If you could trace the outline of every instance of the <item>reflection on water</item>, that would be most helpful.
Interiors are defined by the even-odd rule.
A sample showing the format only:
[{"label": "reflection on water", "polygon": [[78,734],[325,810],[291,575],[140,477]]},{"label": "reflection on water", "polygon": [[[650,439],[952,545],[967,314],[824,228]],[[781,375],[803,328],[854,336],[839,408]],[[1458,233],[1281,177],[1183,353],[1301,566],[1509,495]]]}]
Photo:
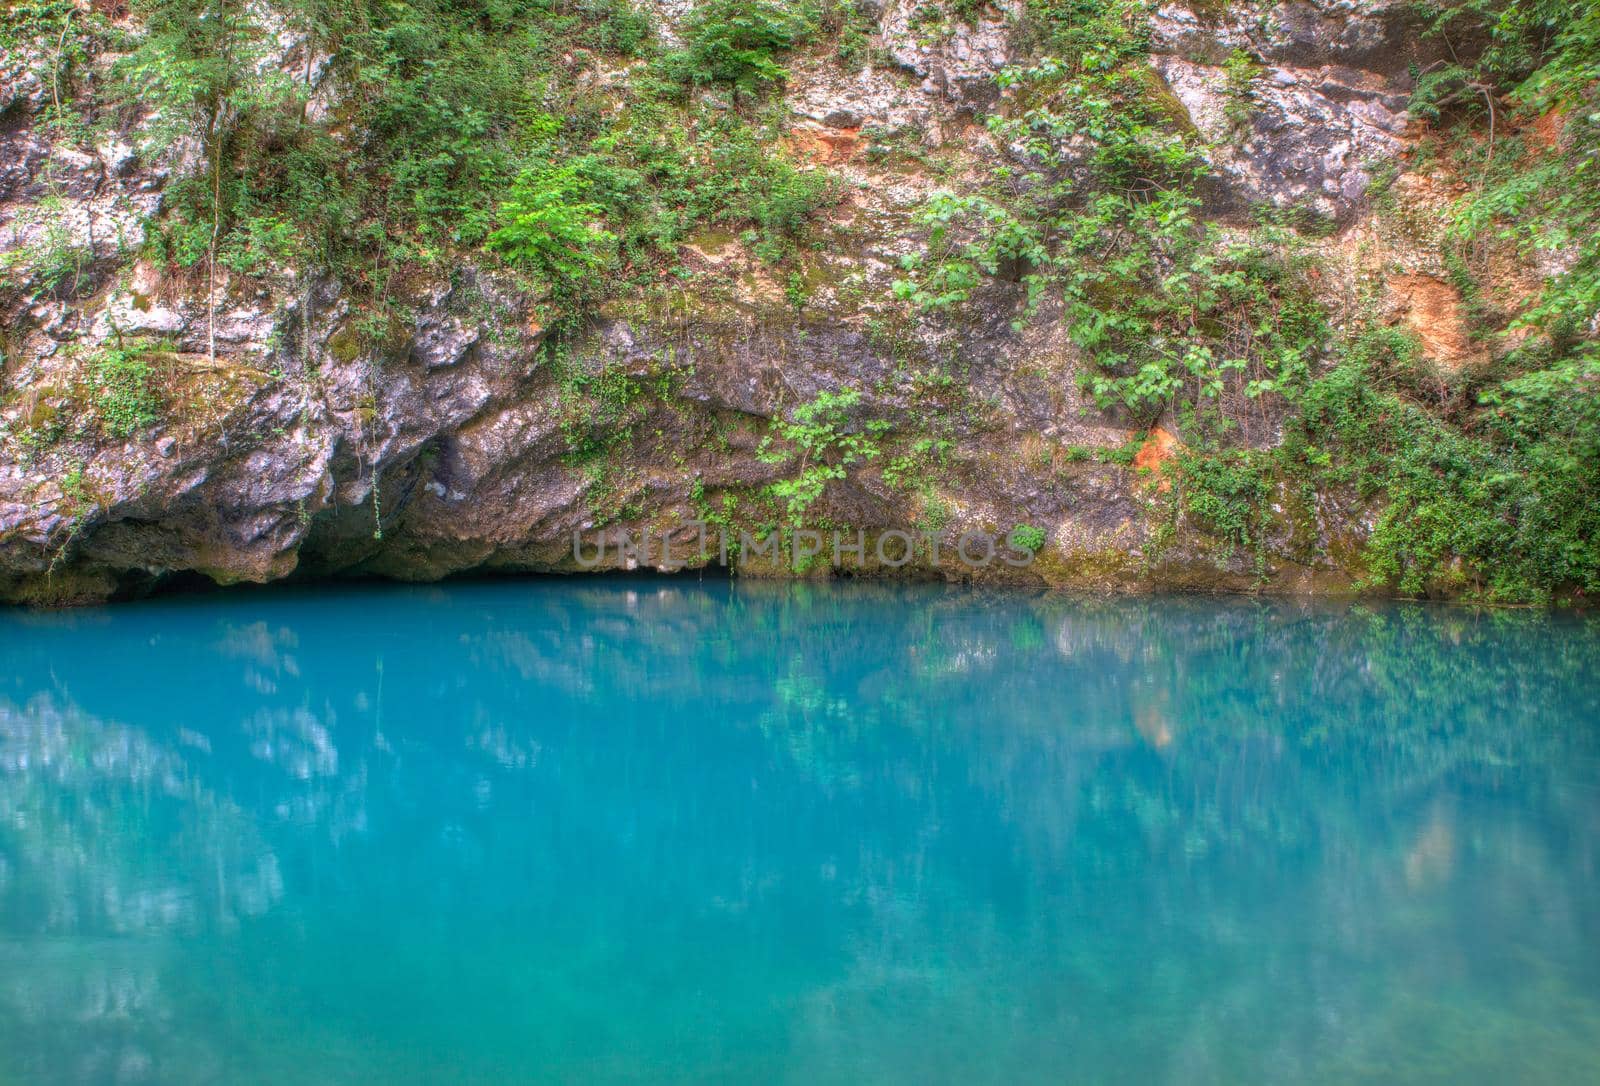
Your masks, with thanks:
[{"label": "reflection on water", "polygon": [[1091,601],[921,588],[630,581],[559,581],[206,597],[76,613],[0,615],[0,1078],[0,1082],[757,1081],[1579,1081],[1600,1073],[1600,625],[1572,618],[1412,607],[1341,608],[1181,599]]}]

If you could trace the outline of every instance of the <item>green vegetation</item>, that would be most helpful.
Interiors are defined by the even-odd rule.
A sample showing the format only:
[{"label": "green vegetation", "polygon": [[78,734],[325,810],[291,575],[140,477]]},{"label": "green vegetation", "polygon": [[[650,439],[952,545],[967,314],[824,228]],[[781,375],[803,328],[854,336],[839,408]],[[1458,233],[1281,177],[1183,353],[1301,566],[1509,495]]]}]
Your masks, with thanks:
[{"label": "green vegetation", "polygon": [[[1556,348],[1592,359],[1600,354],[1593,323],[1600,306],[1600,98],[1600,9],[1580,0],[1424,0],[1419,5],[1430,18],[1433,33],[1448,41],[1453,35],[1486,38],[1475,61],[1442,63],[1420,73],[1412,111],[1434,121],[1439,132],[1433,149],[1476,179],[1477,189],[1454,208],[1448,239],[1461,276],[1470,281],[1486,274],[1491,243],[1511,244],[1526,257],[1538,249],[1566,251],[1572,257],[1569,269],[1546,286],[1543,296],[1514,323],[1546,333]],[[1542,140],[1528,134],[1528,123],[1537,117],[1556,122]],[[1558,124],[1562,138],[1549,138]]]},{"label": "green vegetation", "polygon": [[97,9],[68,0],[17,0],[0,12],[0,67],[10,69],[30,58],[32,73],[49,92],[50,103],[45,119],[58,136],[77,141],[84,140],[91,133],[76,99],[85,90],[91,50],[97,34],[105,33],[109,23]]},{"label": "green vegetation", "polygon": [[[911,258],[900,293],[927,310],[963,304],[986,274],[1026,285],[1020,323],[1030,318],[1047,295],[1060,297],[1071,337],[1092,363],[1083,386],[1102,407],[1120,406],[1150,421],[1172,406],[1224,432],[1237,424],[1222,402],[1271,394],[1306,373],[1308,353],[1324,333],[1283,230],[1267,230],[1247,240],[1233,239],[1198,219],[1194,185],[1205,170],[1198,138],[1178,122],[1144,56],[1145,4],[1128,2],[1106,5],[1051,4],[1029,8],[1048,45],[1064,51],[1001,73],[1021,105],[987,120],[993,132],[1027,151],[1016,176],[1003,176],[991,197],[933,199],[923,213],[935,259]],[[1091,146],[1084,172],[1077,162],[1083,140]]]},{"label": "green vegetation", "polygon": [[[1018,326],[1032,318],[1046,298],[1060,298],[1069,334],[1093,365],[1082,378],[1085,389],[1103,409],[1119,406],[1148,421],[1173,408],[1217,433],[1238,427],[1241,404],[1281,390],[1307,373],[1310,352],[1326,335],[1285,230],[1270,228],[1241,241],[1199,220],[1194,186],[1205,170],[1198,137],[1178,123],[1166,104],[1169,99],[1144,57],[1144,4],[1124,2],[1107,5],[1052,5],[1029,9],[1047,44],[1067,51],[1004,71],[999,82],[1014,91],[1016,106],[988,118],[988,126],[1005,144],[1026,149],[1015,170],[1001,171],[989,194],[933,196],[918,217],[929,230],[929,251],[909,257],[896,293],[924,311],[956,310],[989,281],[1020,284]],[[1080,162],[1084,140],[1092,150]]]},{"label": "green vegetation", "polygon": [[849,416],[862,397],[858,389],[847,389],[837,392],[821,391],[814,399],[794,409],[792,420],[779,420],[773,427],[777,440],[770,434],[763,438],[756,455],[764,463],[776,465],[797,462],[795,475],[770,485],[770,496],[783,503],[791,527],[803,525],[807,511],[823,494],[829,482],[844,478],[852,465],[877,458],[881,453],[879,438],[890,426],[885,420],[872,420],[858,427]]},{"label": "green vegetation", "polygon": [[777,0],[700,0],[687,18],[683,29],[685,48],[663,56],[661,69],[687,85],[725,84],[744,94],[758,95],[783,83],[787,75],[778,56],[812,38],[817,30],[819,11],[810,3],[788,3]]},{"label": "green vegetation", "polygon": [[126,440],[157,423],[167,408],[171,353],[163,346],[147,340],[130,339],[77,359],[72,378],[61,385],[36,387],[16,398],[21,405],[19,424],[10,433],[30,458],[67,438],[103,438],[115,441]]},{"label": "green vegetation", "polygon": [[1393,374],[1412,346],[1383,331],[1360,338],[1331,372],[1308,388],[1296,426],[1276,454],[1285,469],[1325,485],[1348,483],[1364,498],[1381,499],[1382,512],[1365,551],[1373,579],[1415,594],[1432,587],[1469,589],[1507,600],[1539,599],[1563,587],[1600,589],[1600,505],[1594,500],[1600,462],[1600,377],[1592,365],[1573,362],[1504,379],[1482,389],[1479,409],[1466,414],[1466,426],[1453,425],[1416,403]]},{"label": "green vegetation", "polygon": [[188,137],[198,143],[204,171],[184,177],[170,192],[185,212],[158,235],[157,246],[179,264],[189,267],[204,259],[207,270],[209,354],[215,356],[216,265],[223,236],[226,184],[235,200],[239,179],[224,176],[228,163],[251,152],[265,157],[274,144],[273,135],[291,98],[287,79],[262,65],[265,32],[254,21],[246,0],[155,0],[139,6],[147,22],[138,47],[120,64],[130,101],[151,110],[154,120],[149,130],[153,141],[166,147]]},{"label": "green vegetation", "polygon": [[921,437],[912,441],[905,451],[887,460],[882,469],[882,477],[889,486],[902,489],[926,490],[933,476],[947,466],[954,444],[949,438]]},{"label": "green vegetation", "polygon": [[[144,256],[202,288],[208,298],[209,354],[217,355],[216,325],[227,273],[271,280],[331,273],[342,280],[356,308],[331,347],[345,361],[390,340],[409,319],[402,297],[420,277],[444,275],[466,261],[513,275],[536,302],[535,322],[565,334],[606,297],[647,290],[686,271],[680,263],[683,242],[704,230],[726,231],[793,281],[813,214],[837,197],[828,173],[791,163],[780,143],[787,115],[765,92],[782,83],[784,54],[839,21],[833,4],[707,1],[686,21],[683,48],[663,48],[646,13],[626,0],[283,0],[267,9],[238,0],[132,0],[128,25],[66,0],[39,0],[0,11],[0,42],[31,63],[53,96],[48,118],[67,139],[87,142],[93,124],[114,132],[138,109],[145,153],[185,163],[165,185],[162,209],[147,225]],[[103,280],[86,274],[94,255],[71,241],[64,198],[52,190],[37,206],[48,218],[35,244],[0,255],[0,295],[68,299]],[[152,423],[161,401],[145,393],[145,351],[116,349],[73,390],[108,435],[122,438]],[[279,64],[286,37],[268,15],[308,43]],[[88,58],[110,53],[109,77],[89,75]],[[31,440],[71,429],[53,424],[21,428]],[[634,65],[626,79],[599,78],[622,64]]]},{"label": "green vegetation", "polygon": [[1237,548],[1254,552],[1258,570],[1264,559],[1270,492],[1270,472],[1263,470],[1256,455],[1246,449],[1185,454],[1178,461],[1185,511],[1197,519],[1222,541],[1225,555],[1231,555]]},{"label": "green vegetation", "polygon": [[[1584,182],[1600,167],[1600,10],[1576,0],[1426,0],[1434,33],[1456,36],[1455,61],[1421,72],[1414,109],[1435,122],[1434,152],[1479,182],[1453,210],[1444,254],[1485,338],[1506,324],[1481,287],[1494,246],[1563,248],[1577,259],[1511,327],[1526,334],[1485,369],[1443,375],[1406,335],[1373,319],[1335,336],[1311,280],[1315,262],[1294,230],[1268,217],[1245,238],[1200,220],[1196,187],[1207,169],[1199,136],[1174,112],[1144,58],[1147,5],[1140,0],[1032,0],[1023,21],[1036,56],[1000,76],[1014,96],[988,127],[1023,154],[983,194],[937,194],[920,212],[928,249],[907,259],[897,294],[922,311],[959,314],[978,292],[1012,292],[1021,326],[1046,304],[1059,305],[1072,339],[1089,364],[1083,388],[1101,408],[1121,408],[1138,421],[1174,418],[1188,447],[1172,468],[1176,508],[1216,536],[1223,556],[1245,549],[1262,570],[1273,539],[1307,527],[1273,506],[1274,491],[1287,487],[1297,508],[1315,509],[1319,494],[1372,509],[1376,520],[1361,557],[1371,582],[1411,594],[1445,590],[1504,600],[1540,600],[1565,591],[1600,591],[1600,356],[1593,323],[1600,308],[1600,186]],[[1224,65],[1230,120],[1246,124],[1260,64],[1237,50]],[[1554,110],[1564,121],[1564,138],[1537,145],[1515,132]],[[1260,447],[1275,422],[1285,438],[1278,448]]]},{"label": "green vegetation", "polygon": [[[606,293],[654,282],[677,266],[679,245],[695,230],[714,223],[739,229],[764,260],[788,259],[816,209],[834,198],[827,177],[795,168],[776,147],[781,114],[763,103],[763,92],[783,81],[782,54],[817,33],[820,16],[810,5],[707,0],[689,17],[682,49],[662,50],[645,15],[624,0],[366,0],[352,4],[289,0],[276,6],[330,63],[322,78],[339,86],[338,110],[327,110],[308,62],[300,78],[262,64],[268,39],[255,9],[239,0],[134,0],[148,30],[118,67],[129,98],[156,107],[152,138],[165,146],[185,137],[201,147],[204,166],[169,185],[169,208],[151,237],[154,256],[183,268],[205,264],[214,283],[217,264],[254,276],[306,265],[336,272],[380,309],[393,306],[391,284],[415,268],[443,268],[459,256],[499,257],[547,301],[546,324],[572,319]],[[596,80],[594,71],[627,61],[643,62],[626,80]],[[719,85],[736,91],[739,109],[688,92]]]},{"label": "green vegetation", "polygon": [[1047,540],[1047,536],[1044,530],[1036,526],[1028,524],[1017,524],[1012,530],[1008,538],[1011,545],[1030,554],[1034,554],[1043,548]]},{"label": "green vegetation", "polygon": [[119,439],[127,437],[155,423],[163,403],[156,388],[151,349],[144,346],[127,345],[104,350],[93,359],[89,377],[94,413],[99,427],[107,436]]},{"label": "green vegetation", "polygon": [[[74,244],[64,220],[68,210],[60,197],[52,195],[38,202],[38,212],[47,217],[42,237],[35,244],[0,253],[0,274],[24,272],[31,283],[34,297],[72,298],[77,295],[86,270],[91,262],[92,254],[84,247]],[[0,285],[0,295],[22,290],[24,275],[18,274],[18,282]]]},{"label": "green vegetation", "polygon": [[1249,52],[1240,48],[1234,48],[1223,64],[1226,81],[1225,91],[1226,101],[1224,109],[1228,119],[1237,131],[1247,126],[1251,114],[1255,86],[1263,71],[1262,63]]},{"label": "green vegetation", "polygon": [[[1600,591],[1600,350],[1594,324],[1600,305],[1600,139],[1600,9],[1579,0],[1425,0],[1434,34],[1483,45],[1476,55],[1452,49],[1455,60],[1421,73],[1412,109],[1435,122],[1435,147],[1477,184],[1452,210],[1445,254],[1484,336],[1507,322],[1484,298],[1493,247],[1510,247],[1528,257],[1535,247],[1565,248],[1573,257],[1567,271],[1547,281],[1542,296],[1510,324],[1525,335],[1485,370],[1454,375],[1442,396],[1418,385],[1416,347],[1381,329],[1348,340],[1328,375],[1307,391],[1299,431],[1284,448],[1287,456],[1303,438],[1306,462],[1329,461],[1315,473],[1352,479],[1362,494],[1381,499],[1382,512],[1365,552],[1374,579],[1414,593],[1434,586],[1472,590],[1503,600],[1538,600],[1564,590]],[[1538,117],[1564,118],[1562,138],[1543,143],[1525,134]]]},{"label": "green vegetation", "polygon": [[61,494],[60,510],[69,522],[68,530],[53,553],[47,572],[47,579],[53,579],[55,573],[65,560],[84,523],[95,511],[98,504],[90,493],[85,478],[85,466],[81,463],[76,463],[59,479],[57,484]]},{"label": "green vegetation", "polygon": [[605,214],[602,206],[581,199],[591,186],[572,166],[523,171],[499,211],[503,225],[488,236],[487,247],[506,256],[511,262],[538,273],[555,290],[567,296],[582,289],[586,282],[593,283],[592,274],[611,263],[616,236],[594,224]]},{"label": "green vegetation", "polygon": [[[1466,182],[1442,224],[1440,261],[1462,298],[1482,360],[1448,370],[1376,310],[1330,314],[1304,217],[1263,208],[1255,227],[1221,226],[1201,214],[1209,147],[1149,63],[1149,0],[1027,0],[1016,31],[1022,50],[985,125],[1009,158],[977,183],[902,133],[869,140],[966,187],[933,195],[914,215],[927,244],[906,259],[894,292],[915,314],[960,323],[976,310],[1058,325],[1080,355],[1082,397],[1134,431],[1159,423],[1179,433],[1183,448],[1148,501],[1214,536],[1218,558],[1251,560],[1260,572],[1287,549],[1333,548],[1323,510],[1372,525],[1354,556],[1373,585],[1522,602],[1600,590],[1600,8],[1584,0],[1417,0],[1426,25],[1450,59],[1417,69],[1412,111],[1430,124],[1419,158]],[[802,166],[785,151],[787,65],[803,50],[811,63],[867,64],[869,17],[843,0],[699,0],[670,45],[656,36],[649,11],[621,0],[278,0],[271,7],[306,44],[286,70],[276,60],[286,36],[247,0],[131,0],[136,31],[69,0],[29,0],[0,12],[0,43],[48,87],[54,134],[81,144],[138,108],[151,146],[185,164],[168,183],[143,255],[204,285],[214,323],[226,279],[332,273],[344,283],[353,313],[329,346],[345,362],[406,327],[414,284],[472,261],[519,283],[546,329],[569,465],[588,475],[592,499],[617,513],[627,483],[612,462],[668,385],[568,357],[586,316],[608,298],[677,289],[685,243],[714,237],[762,260],[794,313],[813,317],[820,262],[803,258],[818,212],[841,195],[828,170]],[[927,416],[891,442],[888,423],[859,419],[860,391],[823,392],[771,428],[757,455],[786,473],[762,495],[799,525],[836,481],[870,461],[927,526],[943,526],[958,425],[980,430],[986,407],[955,367],[904,365],[901,340],[911,314],[873,314],[869,330],[880,347],[893,330],[896,373]],[[67,434],[131,438],[161,420],[170,353],[150,342],[120,343],[79,362],[69,387],[36,388],[19,411],[18,439],[34,451]],[[7,296],[71,299],[100,288],[105,275],[63,225],[67,209],[52,178],[28,247],[0,256]],[[1239,134],[1264,92],[1261,60],[1238,47],[1219,64],[1226,114]],[[932,40],[994,12],[968,0],[919,7],[913,29]],[[1496,279],[1554,250],[1562,257],[1532,303],[1509,300]],[[1045,449],[1043,458],[1131,465],[1139,441],[1117,450]],[[1019,523],[1012,542],[1031,551],[1045,544],[1043,530]],[[1197,12],[1214,20],[1226,6],[1207,0]],[[107,81],[88,62],[114,56]]]}]

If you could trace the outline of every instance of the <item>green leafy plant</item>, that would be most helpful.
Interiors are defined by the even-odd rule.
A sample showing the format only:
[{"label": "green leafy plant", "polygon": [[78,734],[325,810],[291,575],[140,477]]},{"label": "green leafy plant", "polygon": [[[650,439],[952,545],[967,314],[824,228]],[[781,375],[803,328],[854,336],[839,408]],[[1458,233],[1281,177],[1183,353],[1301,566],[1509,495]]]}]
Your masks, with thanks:
[{"label": "green leafy plant", "polygon": [[1188,454],[1178,457],[1180,497],[1187,511],[1203,526],[1223,541],[1225,557],[1237,549],[1254,550],[1258,563],[1262,561],[1269,512],[1270,474],[1261,457],[1250,451],[1237,451],[1224,454]]},{"label": "green leafy plant", "polygon": [[110,438],[126,438],[156,422],[163,406],[162,398],[157,388],[152,349],[142,344],[105,348],[94,357],[89,368],[89,383],[95,415],[100,429]]},{"label": "green leafy plant", "polygon": [[497,213],[502,224],[488,236],[487,246],[517,265],[536,273],[559,294],[567,296],[582,292],[586,278],[612,261],[616,237],[597,223],[605,211],[600,205],[583,199],[589,185],[571,165],[552,169],[523,171]]},{"label": "green leafy plant", "polygon": [[1224,62],[1223,69],[1225,78],[1224,93],[1224,113],[1236,132],[1247,127],[1254,104],[1256,86],[1264,71],[1264,67],[1256,57],[1243,48],[1234,48]]},{"label": "green leafy plant", "polygon": [[885,420],[873,420],[858,428],[851,425],[850,415],[862,396],[856,388],[835,392],[821,391],[816,398],[796,408],[791,419],[776,420],[772,433],[763,438],[756,452],[760,462],[774,465],[796,463],[795,475],[771,484],[769,494],[783,503],[792,527],[802,524],[808,510],[822,496],[830,482],[845,478],[850,467],[881,455],[879,437],[890,428]]},{"label": "green leafy plant", "polygon": [[1043,548],[1048,538],[1044,530],[1031,524],[1022,523],[1016,525],[1009,534],[1008,540],[1012,546],[1029,554],[1035,554]]},{"label": "green leafy plant", "polygon": [[1470,591],[1501,600],[1542,600],[1561,589],[1600,590],[1600,507],[1594,499],[1600,464],[1600,362],[1576,360],[1509,379],[1484,390],[1479,399],[1490,411],[1476,433],[1462,432],[1398,393],[1388,369],[1395,364],[1393,340],[1383,331],[1359,338],[1345,361],[1308,387],[1301,410],[1277,455],[1284,475],[1308,479],[1325,489],[1344,487],[1380,504],[1377,521],[1363,551],[1372,584],[1392,584],[1409,595],[1437,590]]},{"label": "green leafy plant", "polygon": [[886,484],[897,489],[926,489],[933,474],[947,466],[954,444],[949,438],[931,437],[919,437],[904,451],[888,459],[882,467],[882,475]]},{"label": "green leafy plant", "polygon": [[[82,143],[93,134],[78,100],[92,79],[92,54],[110,26],[100,9],[84,7],[69,0],[17,0],[0,11],[0,49],[4,49],[6,68],[27,63],[48,94],[49,103],[44,118],[56,137]],[[45,175],[51,177],[54,164],[46,164]]]},{"label": "green leafy plant", "polygon": [[[1582,182],[1600,163],[1600,9],[1570,0],[1428,0],[1433,28],[1459,45],[1451,62],[1420,72],[1413,112],[1436,121],[1451,161],[1482,179],[1456,207],[1444,254],[1471,305],[1492,248],[1561,248],[1569,264],[1515,326],[1537,333],[1497,362],[1493,374],[1445,374],[1402,332],[1374,322],[1343,338],[1332,334],[1314,285],[1313,262],[1287,216],[1265,216],[1249,234],[1219,230],[1199,217],[1200,145],[1148,74],[1145,3],[1030,0],[1024,11],[1023,36],[1040,55],[1000,75],[1011,101],[987,121],[1014,160],[984,193],[930,198],[918,217],[928,245],[907,261],[897,294],[924,313],[958,313],[986,283],[1022,282],[1019,324],[1051,296],[1059,297],[1064,325],[1087,364],[1079,380],[1097,405],[1144,422],[1175,418],[1184,436],[1171,500],[1222,545],[1221,555],[1250,551],[1260,571],[1285,524],[1273,495],[1281,486],[1308,510],[1324,495],[1367,503],[1373,526],[1359,554],[1369,584],[1415,594],[1439,589],[1513,601],[1600,590],[1600,516],[1594,316],[1600,306],[1600,189]],[[1239,50],[1223,64],[1230,119],[1245,124],[1262,68]],[[1563,138],[1537,147],[1517,137],[1513,124],[1538,109],[1563,118]],[[1284,434],[1279,448],[1241,448],[1240,433],[1270,434],[1275,424]],[[1105,458],[1127,463],[1132,446]]]},{"label": "green leafy plant", "polygon": [[785,82],[786,72],[776,57],[810,39],[817,32],[818,10],[812,3],[774,0],[699,0],[682,27],[685,48],[666,57],[663,65],[673,78],[689,84],[725,84],[742,93],[758,95]]},{"label": "green leafy plant", "polygon": [[965,303],[986,276],[997,276],[1004,270],[1012,277],[1028,283],[1030,316],[1046,280],[1045,269],[1050,259],[1040,230],[990,199],[980,196],[960,196],[945,192],[935,194],[915,213],[915,222],[928,229],[928,252],[907,254],[901,264],[909,276],[892,284],[895,295],[926,311],[944,311]]}]

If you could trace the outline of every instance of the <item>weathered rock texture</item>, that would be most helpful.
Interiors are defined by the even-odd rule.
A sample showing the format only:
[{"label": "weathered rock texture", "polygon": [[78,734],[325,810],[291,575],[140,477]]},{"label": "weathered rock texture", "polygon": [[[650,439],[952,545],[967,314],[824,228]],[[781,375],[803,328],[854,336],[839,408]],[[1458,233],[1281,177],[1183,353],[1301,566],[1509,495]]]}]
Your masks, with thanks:
[{"label": "weathered rock texture", "polygon": [[[1003,153],[970,117],[997,95],[992,75],[1011,58],[1012,21],[1001,3],[931,46],[909,27],[916,3],[896,0],[881,6],[878,43],[893,62],[846,76],[817,59],[792,60],[790,151],[846,182],[807,261],[802,308],[736,238],[706,236],[684,252],[695,279],[678,292],[611,307],[557,367],[544,356],[527,297],[470,264],[409,289],[414,322],[375,346],[354,332],[363,315],[339,283],[288,269],[269,283],[222,276],[211,361],[204,277],[176,280],[133,256],[178,164],[140,159],[137,124],[88,155],[54,142],[44,121],[51,91],[12,59],[0,85],[0,248],[14,253],[50,246],[73,253],[74,267],[45,295],[20,264],[0,297],[5,365],[0,481],[0,599],[62,602],[136,592],[194,573],[223,583],[342,573],[426,579],[473,569],[574,570],[573,533],[652,529],[678,538],[726,492],[756,492],[780,473],[755,455],[769,422],[827,389],[861,388],[860,416],[935,428],[950,445],[949,466],[930,490],[913,496],[886,484],[877,463],[829,486],[817,513],[848,529],[930,531],[950,545],[966,530],[1042,526],[1048,542],[1031,567],[972,569],[945,551],[898,572],[1065,585],[1341,590],[1352,572],[1329,554],[1354,554],[1364,510],[1312,508],[1295,518],[1297,538],[1274,541],[1266,569],[1216,546],[1191,524],[1153,554],[1166,489],[1146,471],[1172,455],[1172,437],[1093,410],[1076,389],[1076,356],[1048,310],[1023,333],[1010,326],[1016,299],[1001,283],[974,323],[915,322],[889,294],[899,258],[916,244],[909,213],[935,188],[983,176]],[[1155,15],[1153,63],[1200,132],[1211,139],[1218,180],[1208,195],[1211,215],[1242,220],[1261,204],[1313,210],[1346,237],[1372,242],[1350,265],[1351,282],[1387,262],[1424,261],[1393,287],[1403,313],[1450,365],[1466,357],[1426,262],[1373,224],[1367,195],[1374,161],[1393,161],[1406,145],[1406,70],[1417,54],[1403,3],[1296,0],[1274,6],[1230,5],[1220,18],[1171,4]],[[138,333],[165,337],[174,349],[158,363],[164,418],[130,436],[24,441],[77,411],[91,354]],[[1239,46],[1264,59],[1244,123],[1228,119],[1223,61]],[[625,374],[642,393],[613,411],[572,392],[574,374]],[[1134,468],[1070,452],[1145,443]],[[575,443],[605,450],[586,465],[572,455]],[[943,163],[937,179],[906,146]]]}]

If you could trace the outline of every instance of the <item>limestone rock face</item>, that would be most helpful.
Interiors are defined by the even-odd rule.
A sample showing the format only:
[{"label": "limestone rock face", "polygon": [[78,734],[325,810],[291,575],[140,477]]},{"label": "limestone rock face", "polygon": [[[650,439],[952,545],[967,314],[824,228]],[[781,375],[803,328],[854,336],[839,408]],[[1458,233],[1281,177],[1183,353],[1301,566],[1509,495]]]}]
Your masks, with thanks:
[{"label": "limestone rock face", "polygon": [[[1345,226],[1362,212],[1375,167],[1392,162],[1408,143],[1405,107],[1410,90],[1409,65],[1428,58],[1414,40],[1416,28],[1409,6],[1396,0],[1321,0],[1268,6],[1230,5],[1216,21],[1180,5],[1164,5],[1153,18],[1153,64],[1211,146],[1209,157],[1218,174],[1208,190],[1212,212],[1245,220],[1261,205],[1310,213]],[[1229,76],[1230,57],[1251,77],[1244,85]]]},{"label": "limestone rock face", "polygon": [[[1003,281],[984,288],[976,318],[958,325],[908,321],[889,290],[915,240],[910,214],[936,188],[986,179],[1002,155],[973,117],[999,98],[994,74],[1017,57],[1019,2],[1000,0],[934,26],[921,0],[884,0],[874,11],[876,62],[849,73],[809,55],[792,58],[787,146],[797,162],[836,174],[842,195],[799,282],[779,283],[738,237],[696,237],[682,254],[694,282],[668,304],[605,312],[557,351],[533,316],[535,299],[469,259],[404,289],[393,318],[379,319],[334,279],[293,267],[261,279],[159,269],[137,257],[147,223],[193,148],[146,158],[139,115],[87,152],[57,139],[47,120],[52,98],[25,57],[0,65],[0,510],[0,599],[66,603],[140,591],[188,574],[226,582],[354,572],[424,580],[480,567],[574,572],[573,533],[650,530],[682,541],[686,526],[714,511],[718,492],[760,489],[780,475],[758,452],[769,423],[825,391],[863,389],[852,423],[938,418],[960,469],[918,495],[888,485],[879,464],[830,485],[821,508],[828,521],[868,532],[929,532],[951,544],[965,531],[1042,526],[1048,553],[1028,568],[972,570],[946,556],[898,572],[1039,584],[1251,588],[1260,574],[1242,554],[1220,560],[1187,533],[1153,553],[1150,473],[1171,457],[1172,436],[1093,409],[1076,387],[1076,355],[1049,307],[1022,332],[1011,327],[1023,288]],[[1400,0],[1298,0],[1270,6],[1232,3],[1220,18],[1170,4],[1153,15],[1154,66],[1210,145],[1220,181],[1209,194],[1211,214],[1246,219],[1259,204],[1313,212],[1342,228],[1363,219],[1374,163],[1391,160],[1406,146],[1406,72],[1415,48]],[[87,429],[71,424],[98,378],[90,360],[138,336],[163,344],[150,361],[167,412],[138,424]],[[1328,559],[1274,559],[1266,581],[1282,590],[1341,587],[1349,577]],[[1225,64],[1239,49],[1258,59],[1245,102],[1233,102]],[[1313,532],[1345,535],[1359,510],[1313,510]],[[322,72],[285,33],[280,61],[295,75]],[[1135,444],[1152,451],[1134,462],[1069,454]],[[313,109],[336,117],[338,87],[319,85]],[[690,4],[666,0],[659,4],[667,36]],[[593,392],[599,381],[651,394],[608,397]],[[1425,289],[1410,291],[1410,312],[1427,312]],[[904,367],[909,355],[929,364],[916,379]],[[605,566],[639,563],[613,551]],[[937,170],[916,155],[944,155]]]},{"label": "limestone rock face", "polygon": [[957,111],[969,111],[993,102],[998,95],[993,75],[1009,63],[1013,55],[1011,28],[1022,11],[1020,0],[1005,0],[981,7],[970,21],[917,0],[892,0],[884,6],[881,25],[885,46],[896,63],[921,81],[921,89]]}]

